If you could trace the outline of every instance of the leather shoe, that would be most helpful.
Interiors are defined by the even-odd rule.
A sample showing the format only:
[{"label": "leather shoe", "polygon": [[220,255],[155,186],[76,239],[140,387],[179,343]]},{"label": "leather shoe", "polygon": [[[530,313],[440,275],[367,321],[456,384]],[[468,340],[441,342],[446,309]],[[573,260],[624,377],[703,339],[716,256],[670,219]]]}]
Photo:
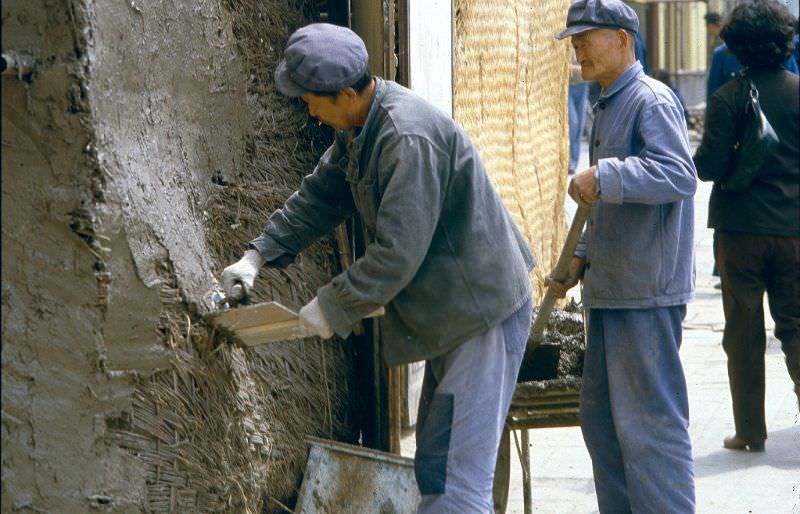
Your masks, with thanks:
[{"label": "leather shoe", "polygon": [[723,445],[725,449],[740,450],[751,452],[765,452],[765,446],[764,441],[747,441],[735,435],[724,438]]}]

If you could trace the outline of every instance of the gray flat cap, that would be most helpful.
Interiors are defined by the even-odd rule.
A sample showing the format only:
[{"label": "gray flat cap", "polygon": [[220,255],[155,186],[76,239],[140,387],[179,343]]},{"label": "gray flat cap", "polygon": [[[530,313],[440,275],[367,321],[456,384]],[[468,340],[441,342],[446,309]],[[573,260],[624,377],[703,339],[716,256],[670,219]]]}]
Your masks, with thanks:
[{"label": "gray flat cap", "polygon": [[277,66],[274,77],[277,88],[284,95],[290,97],[298,97],[308,92],[335,92],[343,88],[351,86],[361,78],[368,69],[368,54],[364,43],[358,35],[348,28],[324,23],[314,23],[296,30],[289,38],[284,54],[284,58]]},{"label": "gray flat cap", "polygon": [[633,32],[638,34],[639,22],[638,17],[633,9],[622,1],[616,0],[578,0],[571,5],[568,11],[566,29],[555,36],[559,40],[587,31],[601,28],[622,29]]}]

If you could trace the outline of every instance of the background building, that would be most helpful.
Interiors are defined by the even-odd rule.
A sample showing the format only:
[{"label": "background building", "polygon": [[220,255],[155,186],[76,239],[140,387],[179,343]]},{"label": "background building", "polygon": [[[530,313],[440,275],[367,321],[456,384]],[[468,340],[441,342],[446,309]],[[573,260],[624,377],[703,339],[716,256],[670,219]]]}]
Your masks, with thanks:
[{"label": "background building", "polygon": [[[712,40],[706,36],[704,15],[709,12],[715,12],[725,16],[737,4],[737,0],[632,0],[631,5],[639,16],[641,31],[645,39],[648,52],[648,58],[651,70],[662,68],[670,72],[673,82],[682,93],[688,106],[694,106],[705,101],[705,83],[708,64],[709,46]],[[786,4],[796,17],[799,13],[798,0],[786,0]]]}]

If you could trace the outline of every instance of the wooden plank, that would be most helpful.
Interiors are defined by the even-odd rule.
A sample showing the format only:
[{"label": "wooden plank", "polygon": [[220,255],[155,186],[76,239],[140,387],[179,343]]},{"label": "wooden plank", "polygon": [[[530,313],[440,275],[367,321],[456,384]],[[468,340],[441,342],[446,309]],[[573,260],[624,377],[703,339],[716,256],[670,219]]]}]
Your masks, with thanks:
[{"label": "wooden plank", "polygon": [[292,339],[300,337],[297,313],[281,304],[273,301],[251,305],[212,314],[209,318],[211,322],[235,335],[239,343],[246,346],[254,346]]},{"label": "wooden plank", "polygon": [[550,396],[543,396],[539,397],[535,396],[515,396],[512,401],[511,406],[517,406],[534,405],[543,404],[578,403],[580,398],[579,394],[564,394],[566,395]]},{"label": "wooden plank", "polygon": [[301,338],[298,320],[296,320],[267,325],[263,325],[240,330],[235,333],[239,341],[246,346],[257,346],[270,343]]},{"label": "wooden plank", "polygon": [[210,315],[210,320],[215,324],[237,334],[240,330],[260,326],[297,320],[297,313],[277,302],[273,301],[235,308]]},{"label": "wooden plank", "polygon": [[[212,314],[209,318],[211,322],[235,335],[240,343],[246,346],[255,346],[282,341],[301,338],[298,316],[294,311],[277,302],[266,302]],[[381,316],[385,314],[384,307],[370,313],[367,317]]]},{"label": "wooden plank", "polygon": [[512,404],[523,404],[540,400],[551,401],[560,401],[572,399],[578,400],[580,396],[580,391],[570,392],[553,392],[549,394],[537,394],[537,391],[521,391],[518,387],[512,399]]},{"label": "wooden plank", "polygon": [[528,413],[522,416],[509,415],[506,421],[507,428],[512,430],[542,428],[550,428],[579,426],[580,422],[577,408],[575,411],[555,414],[543,414],[541,415]]},{"label": "wooden plank", "polygon": [[561,409],[578,408],[580,403],[577,400],[572,402],[547,403],[537,404],[511,405],[512,411],[522,411],[526,410],[539,412],[554,409],[559,410]]},{"label": "wooden plank", "polygon": [[537,417],[541,415],[559,415],[567,413],[575,413],[579,412],[579,405],[568,405],[566,406],[549,406],[524,409],[514,409],[509,412],[514,416],[528,416]]}]

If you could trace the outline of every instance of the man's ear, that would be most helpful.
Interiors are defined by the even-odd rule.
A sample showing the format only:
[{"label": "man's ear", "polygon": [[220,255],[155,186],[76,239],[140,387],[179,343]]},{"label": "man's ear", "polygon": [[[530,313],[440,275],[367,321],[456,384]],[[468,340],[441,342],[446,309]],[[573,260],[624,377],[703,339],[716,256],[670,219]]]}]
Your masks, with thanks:
[{"label": "man's ear", "polygon": [[343,95],[348,102],[352,102],[358,98],[358,93],[351,87],[347,87],[339,90],[339,95]]},{"label": "man's ear", "polygon": [[629,42],[630,41],[632,45],[633,43],[631,40],[631,36],[626,30],[622,29],[618,29],[617,32],[617,36],[623,48],[625,48]]}]

